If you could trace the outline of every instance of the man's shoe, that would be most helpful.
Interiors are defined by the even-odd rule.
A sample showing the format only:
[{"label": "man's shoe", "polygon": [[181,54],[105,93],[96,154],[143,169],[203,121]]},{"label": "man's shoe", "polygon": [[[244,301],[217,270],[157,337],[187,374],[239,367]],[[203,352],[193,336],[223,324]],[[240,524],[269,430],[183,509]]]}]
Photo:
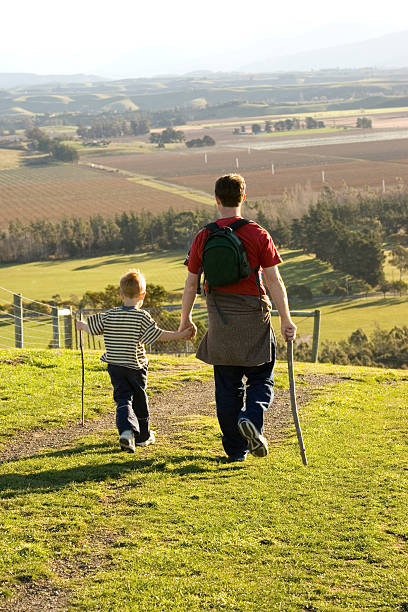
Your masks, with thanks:
[{"label": "man's shoe", "polygon": [[125,430],[120,436],[120,443],[121,449],[125,451],[130,453],[134,453],[135,451],[135,443],[134,434],[132,430]]},{"label": "man's shoe", "polygon": [[142,442],[135,442],[135,446],[142,447],[144,447],[155,443],[155,432],[151,431],[148,439]]},{"label": "man's shoe", "polygon": [[250,420],[245,418],[241,418],[238,422],[238,428],[241,434],[248,442],[249,452],[253,455],[257,457],[265,457],[268,452],[268,444],[266,438],[263,436],[261,434]]}]

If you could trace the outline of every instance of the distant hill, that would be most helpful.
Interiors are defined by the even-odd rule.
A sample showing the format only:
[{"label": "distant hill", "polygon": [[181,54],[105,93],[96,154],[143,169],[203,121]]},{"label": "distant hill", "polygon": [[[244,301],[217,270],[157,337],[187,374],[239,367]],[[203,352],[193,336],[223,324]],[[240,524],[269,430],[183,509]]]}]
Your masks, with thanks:
[{"label": "distant hill", "polygon": [[279,55],[275,54],[264,60],[254,62],[243,67],[247,71],[258,72],[262,71],[313,70],[338,68],[347,69],[353,69],[365,67],[388,68],[399,68],[408,67],[408,47],[407,42],[408,30],[396,32],[377,38],[373,38],[361,42],[323,48],[291,54]]},{"label": "distant hill", "polygon": [[64,84],[71,83],[99,82],[109,80],[93,75],[80,74],[70,75],[40,75],[32,73],[0,73],[0,89],[10,89],[40,85],[64,83]]}]

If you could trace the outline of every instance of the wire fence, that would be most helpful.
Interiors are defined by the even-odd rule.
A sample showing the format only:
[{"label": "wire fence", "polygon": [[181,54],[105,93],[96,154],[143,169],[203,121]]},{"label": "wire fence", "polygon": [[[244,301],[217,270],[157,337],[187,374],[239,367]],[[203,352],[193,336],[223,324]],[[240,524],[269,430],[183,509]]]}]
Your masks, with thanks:
[{"label": "wire fence", "polygon": [[[104,310],[90,309],[75,312],[72,308],[60,308],[54,303],[40,302],[0,287],[0,349],[18,348],[37,349],[80,349],[80,333],[76,328],[76,320],[85,319],[89,315]],[[171,353],[176,354],[193,353],[207,330],[208,319],[205,306],[199,303],[194,306],[193,318],[197,328],[197,335],[193,340],[159,341],[145,347],[148,353]],[[315,363],[318,359],[318,353],[320,330],[320,310],[312,311],[291,311],[292,316],[296,318],[299,341],[310,345],[310,359]],[[161,329],[176,331],[179,325],[181,306],[172,304],[165,306],[146,308]],[[96,336],[82,332],[82,345],[85,350],[105,351],[103,336]],[[278,315],[277,311],[272,311],[273,317]]]}]

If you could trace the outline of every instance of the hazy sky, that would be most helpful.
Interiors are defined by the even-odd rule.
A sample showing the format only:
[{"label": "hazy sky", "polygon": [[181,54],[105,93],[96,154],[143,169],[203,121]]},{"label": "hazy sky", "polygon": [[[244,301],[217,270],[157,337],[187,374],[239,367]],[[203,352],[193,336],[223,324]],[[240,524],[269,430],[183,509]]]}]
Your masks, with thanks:
[{"label": "hazy sky", "polygon": [[235,65],[240,66],[262,57],[268,52],[282,55],[308,49],[350,42],[408,29],[408,5],[406,0],[389,0],[378,5],[360,0],[346,0],[334,4],[338,12],[332,11],[333,3],[321,0],[295,0],[277,3],[264,0],[251,0],[247,3],[236,0],[207,0],[203,2],[188,0],[153,0],[149,2],[133,0],[72,0],[64,3],[53,0],[19,0],[19,2],[4,2],[1,7],[0,46],[0,72],[34,72],[40,74],[94,73],[106,76],[147,76],[168,72],[178,73],[196,69],[230,69]]}]

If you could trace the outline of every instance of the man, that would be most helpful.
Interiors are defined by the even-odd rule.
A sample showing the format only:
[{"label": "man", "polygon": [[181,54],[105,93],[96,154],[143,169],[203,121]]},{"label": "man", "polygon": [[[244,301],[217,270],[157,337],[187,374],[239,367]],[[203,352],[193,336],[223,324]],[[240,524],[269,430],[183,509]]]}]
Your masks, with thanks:
[{"label": "man", "polygon": [[[268,232],[252,221],[236,229],[236,233],[245,247],[252,272],[249,277],[233,284],[207,291],[208,330],[197,351],[198,358],[214,366],[215,391],[217,415],[223,436],[222,442],[229,461],[244,461],[248,452],[258,457],[266,456],[268,449],[267,441],[263,435],[264,414],[273,399],[273,372],[275,360],[275,341],[270,318],[271,305],[262,282],[262,271],[268,289],[280,316],[282,334],[286,342],[296,337],[296,327],[291,319],[285,286],[276,266],[282,261]],[[221,176],[215,183],[215,195],[219,216],[216,222],[219,227],[227,226],[241,219],[241,207],[246,197],[246,185],[242,176],[235,174]],[[183,295],[180,330],[193,326],[191,315],[201,269],[203,249],[210,231],[205,227],[195,237],[187,260],[188,272]]]}]

